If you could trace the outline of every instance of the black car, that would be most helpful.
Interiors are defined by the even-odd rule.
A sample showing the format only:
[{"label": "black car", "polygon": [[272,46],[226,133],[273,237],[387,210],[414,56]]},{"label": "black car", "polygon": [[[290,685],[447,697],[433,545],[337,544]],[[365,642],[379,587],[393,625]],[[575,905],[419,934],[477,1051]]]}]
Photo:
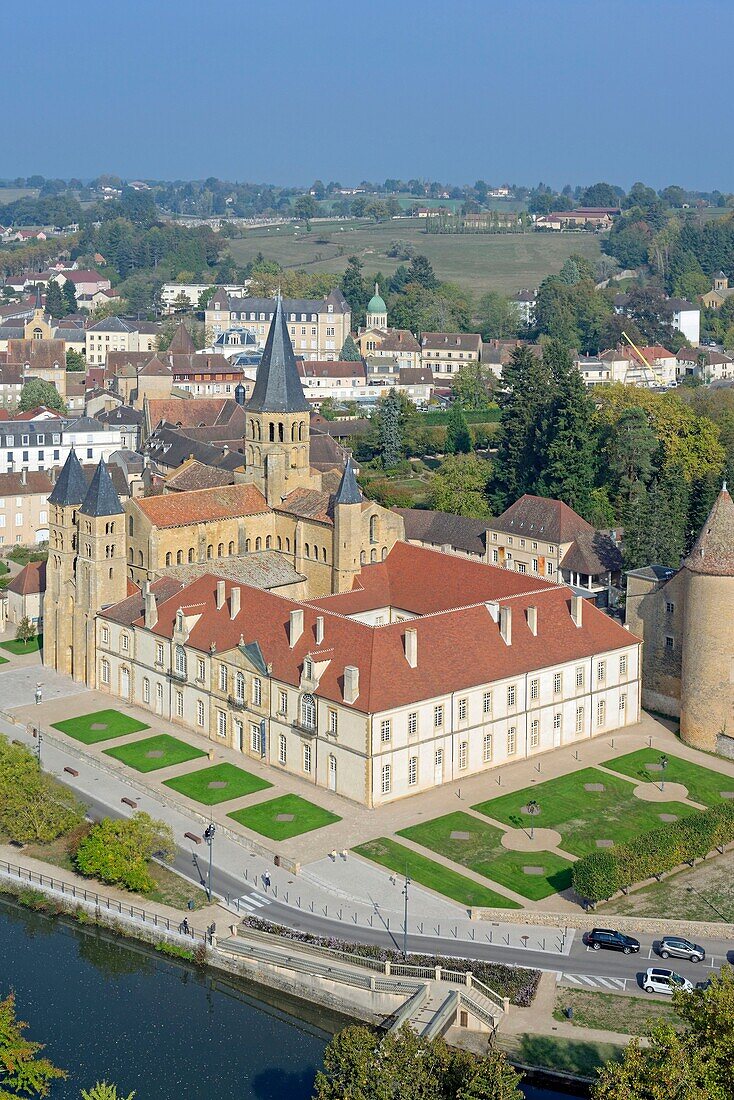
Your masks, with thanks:
[{"label": "black car", "polygon": [[640,949],[640,943],[634,938],[627,936],[616,930],[604,929],[593,929],[586,935],[586,943],[595,950],[603,948],[619,950],[627,954],[637,953]]}]

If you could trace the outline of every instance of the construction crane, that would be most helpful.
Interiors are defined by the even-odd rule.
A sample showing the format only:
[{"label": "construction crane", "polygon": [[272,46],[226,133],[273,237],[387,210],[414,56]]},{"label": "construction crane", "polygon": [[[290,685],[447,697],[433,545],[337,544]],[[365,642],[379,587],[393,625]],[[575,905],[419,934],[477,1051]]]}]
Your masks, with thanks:
[{"label": "construction crane", "polygon": [[[661,387],[665,387],[665,383],[663,378],[656,370],[626,333],[623,330],[622,335],[634,352],[643,368],[643,372],[649,371],[653,378]],[[627,384],[627,376],[629,372],[629,367],[625,373],[624,384]],[[644,373],[643,378],[647,383],[647,377]]]}]

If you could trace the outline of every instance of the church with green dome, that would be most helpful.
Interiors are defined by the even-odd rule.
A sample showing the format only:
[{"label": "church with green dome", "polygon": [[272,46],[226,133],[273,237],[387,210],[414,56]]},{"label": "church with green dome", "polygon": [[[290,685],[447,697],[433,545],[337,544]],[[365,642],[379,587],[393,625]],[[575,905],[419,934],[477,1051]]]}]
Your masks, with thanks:
[{"label": "church with green dome", "polygon": [[370,329],[387,330],[388,325],[387,316],[387,307],[385,302],[379,293],[379,284],[375,283],[375,293],[368,303],[366,313],[366,323],[365,328]]}]

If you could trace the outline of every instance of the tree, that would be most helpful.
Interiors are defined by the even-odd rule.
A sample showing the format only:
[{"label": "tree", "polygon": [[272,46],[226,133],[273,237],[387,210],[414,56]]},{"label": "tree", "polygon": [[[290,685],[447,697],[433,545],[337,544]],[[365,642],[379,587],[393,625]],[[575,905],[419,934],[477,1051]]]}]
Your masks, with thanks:
[{"label": "tree", "polygon": [[542,495],[561,500],[586,518],[591,510],[591,492],[595,482],[596,468],[595,453],[596,439],[592,429],[594,406],[586,392],[581,376],[574,364],[570,352],[555,340],[544,347],[543,359],[550,372],[553,395],[548,412],[547,435],[548,440],[544,470],[538,482],[538,492]]},{"label": "tree", "polygon": [[20,641],[27,646],[29,642],[36,638],[37,632],[35,625],[26,614],[21,619],[16,628],[16,640]]},{"label": "tree", "polygon": [[516,336],[521,326],[520,314],[517,305],[504,295],[497,292],[489,292],[480,299],[477,312],[477,320],[484,340],[499,339]]},{"label": "tree", "polygon": [[409,282],[417,284],[428,290],[432,290],[437,288],[439,284],[432,266],[427,257],[423,255],[417,255],[412,260],[408,270]]},{"label": "tree", "polygon": [[65,412],[65,406],[54,385],[41,379],[32,379],[25,383],[22,389],[18,405],[18,411],[27,411],[42,406],[61,412]]},{"label": "tree", "polygon": [[75,855],[76,866],[83,874],[96,877],[102,881],[123,886],[130,890],[141,893],[148,893],[155,886],[148,865],[154,853],[165,859],[171,859],[175,850],[172,830],[164,822],[153,819],[147,813],[137,812],[130,819],[116,820],[105,818],[93,826],[87,836],[80,842]]},{"label": "tree", "polygon": [[403,450],[401,424],[400,425],[401,406],[399,396],[393,388],[387,394],[381,398],[379,412],[379,446],[382,463],[385,468],[390,468],[396,466],[402,457]]},{"label": "tree", "polygon": [[0,1000],[0,1096],[10,1098],[14,1096],[47,1096],[54,1080],[65,1079],[68,1074],[54,1065],[49,1059],[39,1056],[45,1045],[23,1037],[28,1024],[17,1019],[15,1008],[15,996],[12,992],[4,1000]]},{"label": "tree", "polygon": [[452,392],[456,401],[463,409],[476,411],[487,409],[490,403],[490,398],[497,382],[496,377],[490,369],[477,362],[469,362],[462,366],[452,379]]},{"label": "tree", "polygon": [[98,1082],[90,1089],[81,1091],[82,1100],[133,1100],[136,1094],[133,1090],[127,1097],[123,1097],[119,1094],[115,1085],[104,1082]]},{"label": "tree", "polygon": [[347,362],[357,362],[361,361],[361,354],[350,332],[346,338],[342,347],[340,355],[340,360]]},{"label": "tree", "polygon": [[431,508],[440,511],[479,518],[486,518],[490,514],[487,497],[487,490],[491,472],[491,465],[485,460],[473,454],[460,454],[445,459],[431,481]]},{"label": "tree", "polygon": [[340,284],[341,290],[350,307],[352,315],[352,324],[355,328],[363,322],[367,303],[369,299],[369,293],[362,275],[363,265],[357,256],[350,256]]},{"label": "tree", "polygon": [[456,1100],[523,1100],[523,1094],[518,1087],[522,1076],[508,1063],[505,1054],[493,1048],[484,1056],[472,1077],[456,1094]]},{"label": "tree", "polygon": [[0,738],[0,829],[16,842],[51,841],[73,829],[83,819],[84,809],[69,789],[58,783],[49,775],[40,771],[35,755],[22,746],[12,745],[4,738]]},{"label": "tree", "polygon": [[45,303],[46,312],[53,318],[61,318],[68,312],[61,289],[57,281],[53,278],[48,281],[46,288]]},{"label": "tree", "polygon": [[294,205],[294,212],[296,217],[304,220],[308,226],[312,218],[316,216],[318,212],[318,204],[314,196],[308,194],[304,194],[299,196]]},{"label": "tree", "polygon": [[579,205],[583,207],[619,207],[619,201],[620,197],[618,191],[610,184],[604,182],[600,182],[585,188],[579,197]]},{"label": "tree", "polygon": [[79,372],[86,370],[86,360],[83,352],[78,352],[71,348],[66,351],[66,370],[70,372]]},{"label": "tree", "polygon": [[638,499],[652,476],[654,455],[659,444],[644,409],[632,407],[623,411],[612,428],[606,443],[605,452],[609,472],[616,497],[618,514],[624,524],[628,522],[628,510]]},{"label": "tree", "polygon": [[447,454],[469,454],[472,449],[472,442],[467,421],[461,403],[453,402],[448,414],[446,446]]},{"label": "tree", "polygon": [[502,387],[498,396],[501,413],[500,437],[492,487],[492,501],[496,509],[501,510],[526,492],[534,493],[541,473],[544,467],[547,435],[547,421],[551,390],[550,374],[546,363],[537,357],[528,346],[515,348],[503,370]]},{"label": "tree", "polygon": [[78,308],[74,283],[68,278],[64,283],[62,290],[62,294],[64,302],[65,310],[64,311],[66,315],[76,313]]}]

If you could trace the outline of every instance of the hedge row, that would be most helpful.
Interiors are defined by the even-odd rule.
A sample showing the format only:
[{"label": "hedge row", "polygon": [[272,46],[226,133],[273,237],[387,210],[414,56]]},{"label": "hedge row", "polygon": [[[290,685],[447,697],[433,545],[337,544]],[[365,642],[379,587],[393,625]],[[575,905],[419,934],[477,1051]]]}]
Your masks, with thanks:
[{"label": "hedge row", "polygon": [[536,993],[540,977],[540,971],[479,960],[409,953],[406,960],[401,952],[375,945],[361,944],[335,937],[326,937],[275,924],[261,918],[249,917],[242,921],[243,925],[258,931],[264,932],[306,944],[354,954],[384,962],[403,963],[419,967],[431,967],[440,966],[447,970],[463,972],[471,971],[474,976],[501,996],[509,998],[512,1004],[522,1007],[529,1007]]},{"label": "hedge row", "polygon": [[572,875],[573,886],[576,893],[592,902],[606,900],[619,891],[646,879],[660,875],[685,863],[693,863],[695,859],[702,859],[712,851],[734,841],[734,804],[726,802],[699,813],[693,814],[661,828],[645,832],[628,842],[583,857],[574,864]]},{"label": "hedge row", "polygon": [[[491,403],[485,410],[465,410],[465,417],[468,424],[487,424],[500,422],[501,412],[499,406]],[[449,418],[449,410],[432,410],[418,414],[416,421],[427,426],[447,425]]]}]

